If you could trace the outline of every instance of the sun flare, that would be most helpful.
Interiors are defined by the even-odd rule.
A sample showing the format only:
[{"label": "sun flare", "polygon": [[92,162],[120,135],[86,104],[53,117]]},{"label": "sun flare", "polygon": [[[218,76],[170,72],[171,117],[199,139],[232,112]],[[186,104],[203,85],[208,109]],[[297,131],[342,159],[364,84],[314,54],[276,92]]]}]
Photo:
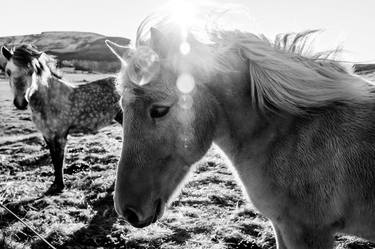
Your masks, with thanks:
[{"label": "sun flare", "polygon": [[189,43],[185,41],[186,42],[182,42],[180,45],[180,52],[183,56],[184,55],[190,54],[189,53],[191,49],[190,45]]},{"label": "sun flare", "polygon": [[[195,20],[197,11],[195,6],[192,3],[180,0],[174,0],[168,3],[167,6],[168,12],[170,12],[172,21],[177,24],[186,32],[190,25],[191,26],[194,21]],[[186,36],[187,32],[182,35]]]},{"label": "sun flare", "polygon": [[181,93],[188,94],[192,92],[194,90],[195,86],[195,82],[194,78],[191,74],[185,73],[184,73],[180,75],[179,76],[176,83],[177,87]]}]

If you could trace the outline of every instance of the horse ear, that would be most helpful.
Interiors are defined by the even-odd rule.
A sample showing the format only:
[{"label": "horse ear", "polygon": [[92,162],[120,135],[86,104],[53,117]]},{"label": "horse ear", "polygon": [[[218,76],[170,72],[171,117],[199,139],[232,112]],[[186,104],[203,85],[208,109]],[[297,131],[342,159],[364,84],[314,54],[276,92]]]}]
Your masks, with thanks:
[{"label": "horse ear", "polygon": [[150,30],[151,36],[151,46],[154,51],[162,58],[164,58],[167,56],[168,50],[167,43],[168,45],[167,39],[162,32],[161,32],[157,29],[152,27]]},{"label": "horse ear", "polygon": [[131,49],[127,46],[123,46],[109,40],[105,40],[105,42],[107,46],[114,55],[124,64],[126,64],[126,60],[129,59]]},{"label": "horse ear", "polygon": [[10,60],[11,56],[12,58],[13,53],[4,46],[2,46],[1,51],[3,56],[8,60]]}]

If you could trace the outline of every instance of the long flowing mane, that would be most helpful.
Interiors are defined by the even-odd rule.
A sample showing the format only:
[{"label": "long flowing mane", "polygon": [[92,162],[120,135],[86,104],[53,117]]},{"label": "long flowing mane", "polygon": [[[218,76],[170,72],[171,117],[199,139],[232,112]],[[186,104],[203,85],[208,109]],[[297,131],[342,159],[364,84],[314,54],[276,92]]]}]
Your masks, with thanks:
[{"label": "long flowing mane", "polygon": [[[374,84],[354,74],[333,58],[339,51],[338,49],[328,52],[313,53],[310,48],[312,47],[311,37],[316,31],[307,31],[299,33],[278,35],[274,41],[269,40],[263,35],[256,35],[249,32],[215,29],[200,28],[208,39],[203,41],[196,34],[196,27],[183,29],[174,23],[171,18],[153,14],[145,19],[141,24],[137,32],[136,47],[134,54],[134,61],[141,60],[142,52],[137,55],[137,51],[147,46],[153,47],[150,41],[150,27],[154,27],[162,32],[168,39],[165,45],[169,50],[168,56],[162,59],[177,72],[181,70],[181,60],[185,67],[192,71],[195,77],[237,70],[232,67],[240,62],[246,63],[248,70],[253,104],[263,110],[270,109],[295,114],[305,113],[307,109],[322,107],[336,102],[347,103],[361,103],[374,99]],[[177,49],[182,42],[189,42],[192,51],[187,55],[181,55]],[[127,72],[133,72],[142,65],[130,63],[127,68]]]},{"label": "long flowing mane", "polygon": [[291,113],[303,113],[309,108],[321,107],[334,102],[355,103],[368,101],[374,98],[372,91],[375,85],[353,74],[337,61],[329,57],[339,51],[312,53],[309,48],[309,37],[316,31],[306,31],[301,33],[280,35],[272,42],[264,38],[240,32],[220,32],[217,36],[217,40],[232,43],[231,47],[238,51],[248,63],[253,104],[254,102],[262,109],[275,109],[285,111]]}]

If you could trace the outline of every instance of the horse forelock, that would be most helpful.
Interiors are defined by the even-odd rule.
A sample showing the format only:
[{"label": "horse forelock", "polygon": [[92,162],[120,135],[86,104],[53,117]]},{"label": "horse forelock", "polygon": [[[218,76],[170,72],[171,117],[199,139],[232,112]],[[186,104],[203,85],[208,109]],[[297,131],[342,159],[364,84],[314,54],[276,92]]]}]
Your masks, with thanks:
[{"label": "horse forelock", "polygon": [[26,68],[30,67],[33,60],[40,57],[39,56],[43,53],[42,52],[37,50],[33,45],[29,44],[24,44],[14,48],[13,54],[12,57],[14,64],[19,67]]},{"label": "horse forelock", "polygon": [[[153,15],[151,15],[142,22],[137,31],[136,46],[131,53],[129,61],[123,67],[119,75],[119,83],[118,88],[121,93],[126,88],[134,86],[134,84],[140,86],[145,85],[158,76],[161,65],[176,74],[189,72],[205,79],[210,73],[214,72],[214,68],[218,69],[225,70],[215,59],[217,55],[213,51],[215,48],[207,44],[200,43],[192,33],[188,32],[184,35],[176,24],[175,26],[167,17],[163,16],[163,18]],[[166,55],[160,55],[155,50],[150,35],[150,28],[157,28],[167,38],[168,44],[161,44],[167,48]],[[188,42],[193,50],[188,55],[183,55],[179,52],[180,46],[184,42]],[[150,69],[150,65],[155,65],[155,69],[151,74]],[[142,77],[149,73],[155,77]]]},{"label": "horse forelock", "polygon": [[21,68],[25,70],[34,70],[38,76],[42,76],[44,73],[48,72],[57,78],[61,79],[61,74],[57,71],[56,66],[57,61],[51,56],[46,54],[42,51],[40,51],[34,46],[30,44],[22,44],[24,45],[17,46],[14,50],[12,57],[13,62],[16,66]]},{"label": "horse forelock", "polygon": [[[150,38],[150,28],[155,27],[167,37],[165,46],[169,49],[168,56],[159,60],[163,65],[167,65],[171,70],[177,74],[187,70],[197,77],[208,78],[216,73],[223,73],[237,70],[234,65],[239,63],[246,64],[250,78],[250,83],[253,103],[261,109],[275,109],[295,114],[305,113],[308,108],[322,107],[333,102],[361,102],[373,99],[373,84],[353,74],[333,58],[341,51],[337,49],[326,52],[313,53],[311,39],[316,30],[278,35],[273,42],[262,35],[256,35],[249,32],[201,28],[199,37],[193,28],[182,30],[178,26],[171,23],[170,19],[153,14],[145,19],[138,28],[136,43],[136,51],[146,46],[153,47]],[[182,41],[188,42],[191,49],[190,53],[183,55],[178,51]],[[130,66],[125,68],[128,72],[132,70]],[[206,37],[202,41],[201,37]]]}]

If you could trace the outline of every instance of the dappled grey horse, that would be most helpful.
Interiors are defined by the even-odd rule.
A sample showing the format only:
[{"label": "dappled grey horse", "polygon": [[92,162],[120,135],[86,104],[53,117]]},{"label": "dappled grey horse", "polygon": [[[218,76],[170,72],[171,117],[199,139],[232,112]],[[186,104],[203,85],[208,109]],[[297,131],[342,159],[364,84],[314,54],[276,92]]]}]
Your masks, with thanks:
[{"label": "dappled grey horse", "polygon": [[53,194],[61,192],[64,188],[63,173],[64,152],[67,140],[67,135],[73,133],[92,133],[103,127],[110,125],[111,121],[115,120],[120,123],[122,122],[122,112],[119,103],[120,97],[116,90],[116,78],[110,77],[92,82],[72,84],[62,80],[55,68],[55,60],[50,56],[30,45],[21,45],[10,51],[6,47],[2,47],[2,53],[7,60],[5,71],[9,78],[10,86],[14,95],[14,104],[18,109],[25,110],[29,104],[32,112],[32,119],[36,126],[42,133],[50,151],[54,168],[54,182],[47,192],[47,194]]}]

